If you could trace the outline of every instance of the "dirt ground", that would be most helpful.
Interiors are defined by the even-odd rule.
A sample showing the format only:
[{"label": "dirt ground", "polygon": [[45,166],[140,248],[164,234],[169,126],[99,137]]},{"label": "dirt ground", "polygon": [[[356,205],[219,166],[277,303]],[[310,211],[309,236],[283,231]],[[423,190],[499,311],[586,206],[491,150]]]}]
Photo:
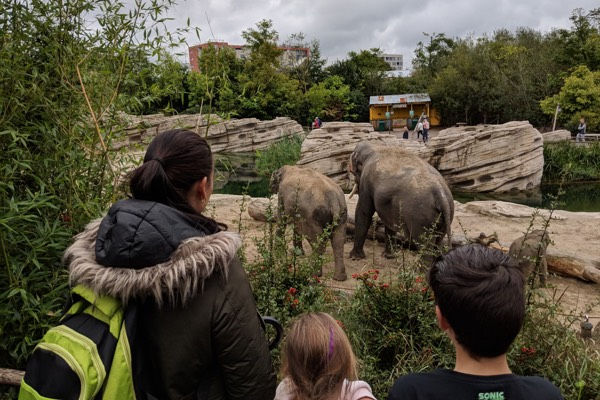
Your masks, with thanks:
[{"label": "dirt ground", "polygon": [[[527,215],[527,208],[520,213],[518,207],[511,217],[501,215],[505,210],[500,207],[487,215],[479,209],[484,202],[474,202],[463,205],[457,205],[452,229],[455,234],[465,234],[469,237],[475,237],[481,232],[488,234],[496,233],[501,244],[507,245],[526,231],[531,220]],[[590,259],[600,259],[600,213],[571,213],[562,211],[555,214],[557,218],[550,221],[549,232],[554,242],[553,246],[568,254]],[[246,255],[250,261],[257,258],[255,241],[263,238],[265,223],[254,220],[248,215],[247,207],[251,198],[232,195],[213,195],[207,210],[208,214],[228,226],[230,231],[240,231],[246,247]],[[548,288],[542,289],[546,295],[559,299],[565,313],[588,314],[594,326],[600,323],[600,285],[581,281],[575,279],[552,275],[549,279]],[[392,279],[398,267],[397,261],[385,259],[382,255],[384,244],[368,239],[364,246],[367,259],[356,261],[347,258],[352,246],[351,238],[347,238],[344,251],[346,269],[349,279],[342,283],[331,279],[333,271],[333,255],[330,245],[325,252],[328,261],[324,267],[325,282],[329,287],[352,291],[358,282],[350,276],[375,267],[380,270],[380,277],[384,282]],[[411,251],[405,250],[400,253],[408,261],[415,256]],[[310,252],[310,245],[304,240],[304,249]]]}]

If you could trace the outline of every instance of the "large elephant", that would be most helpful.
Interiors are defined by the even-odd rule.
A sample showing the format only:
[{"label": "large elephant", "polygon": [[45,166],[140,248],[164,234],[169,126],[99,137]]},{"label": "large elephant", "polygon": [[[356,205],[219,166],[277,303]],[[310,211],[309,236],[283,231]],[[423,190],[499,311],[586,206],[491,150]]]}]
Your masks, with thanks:
[{"label": "large elephant", "polygon": [[278,193],[278,201],[281,212],[294,221],[294,247],[302,248],[302,235],[306,236],[314,250],[322,254],[324,252],[325,242],[319,240],[325,229],[331,228],[330,238],[334,254],[335,270],[333,278],[342,281],[347,279],[343,257],[347,216],[347,207],[343,191],[333,180],[311,169],[295,166],[284,166],[273,173],[270,184],[272,193]]},{"label": "large elephant", "polygon": [[363,141],[355,147],[349,162],[349,172],[354,175],[355,183],[353,193],[358,190],[359,196],[355,217],[355,230],[354,247],[350,254],[351,259],[365,258],[363,247],[375,210],[385,227],[386,241],[384,256],[388,258],[394,258],[391,239],[397,232],[408,244],[416,244],[429,229],[433,228],[435,245],[439,245],[446,233],[450,239],[454,208],[453,197],[445,181],[438,171],[426,162],[415,155],[407,153],[400,148],[390,147],[379,147]]}]

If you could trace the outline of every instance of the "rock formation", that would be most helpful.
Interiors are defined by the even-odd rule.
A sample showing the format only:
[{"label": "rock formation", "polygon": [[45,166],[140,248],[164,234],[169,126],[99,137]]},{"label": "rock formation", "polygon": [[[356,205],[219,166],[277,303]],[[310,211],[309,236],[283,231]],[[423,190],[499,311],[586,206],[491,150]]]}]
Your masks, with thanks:
[{"label": "rock formation", "polygon": [[428,145],[431,151],[429,161],[444,177],[449,185],[457,189],[476,192],[520,190],[531,189],[540,185],[542,176],[544,162],[543,155],[543,142],[541,134],[526,121],[514,121],[499,125],[484,125],[450,128],[440,131],[437,137],[431,139]]},{"label": "rock formation", "polygon": [[393,146],[400,146],[413,153],[417,154],[438,169],[450,186],[461,190],[478,192],[520,190],[530,189],[540,185],[543,166],[543,144],[542,135],[527,122],[514,121],[499,125],[484,125],[450,128],[443,130],[425,145],[414,140],[404,140],[395,135],[384,133],[375,133],[370,124],[336,123],[325,124],[321,129],[313,130],[303,142],[301,159],[298,164],[310,167],[332,178],[347,191],[351,185],[346,172],[349,157],[357,142],[365,140]]},{"label": "rock formation", "polygon": [[423,153],[425,159],[429,154],[427,148],[418,142],[405,140],[390,134],[374,132],[372,125],[368,123],[334,122],[324,124],[322,128],[311,131],[302,144],[301,157],[297,164],[314,169],[330,177],[346,190],[350,190],[353,184],[349,179],[347,172],[349,157],[358,142],[367,141],[383,145],[402,146],[417,154]]},{"label": "rock formation", "polygon": [[552,143],[556,142],[567,141],[571,139],[571,134],[572,133],[567,130],[558,130],[554,131],[548,132],[542,134],[544,144],[547,143]]},{"label": "rock formation", "polygon": [[297,122],[287,117],[279,117],[272,120],[262,121],[255,118],[249,118],[225,121],[215,115],[203,115],[195,114],[171,116],[156,114],[139,117],[126,115],[120,116],[125,126],[121,140],[113,142],[113,149],[117,150],[124,147],[130,147],[135,144],[147,144],[159,133],[172,129],[178,128],[191,130],[197,132],[206,138],[214,153],[239,153],[252,152],[269,147],[273,143],[286,137],[298,134],[303,134],[303,129]]}]

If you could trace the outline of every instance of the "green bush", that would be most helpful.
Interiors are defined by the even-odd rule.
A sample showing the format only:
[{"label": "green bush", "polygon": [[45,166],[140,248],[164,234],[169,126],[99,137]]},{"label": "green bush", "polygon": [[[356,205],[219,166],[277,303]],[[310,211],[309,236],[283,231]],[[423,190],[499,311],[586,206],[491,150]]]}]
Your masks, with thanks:
[{"label": "green bush", "polygon": [[[305,256],[289,245],[291,237],[281,234],[280,228],[286,223],[272,221],[266,224],[262,236],[255,240],[258,252],[257,261],[248,264],[248,271],[260,312],[264,315],[274,315],[287,328],[294,317],[304,312],[315,311],[329,312],[340,321],[350,339],[359,362],[359,378],[370,383],[377,398],[386,398],[389,390],[397,378],[408,373],[431,371],[437,368],[454,368],[454,349],[449,339],[437,326],[433,296],[425,281],[423,264],[420,260],[427,257],[424,249],[416,260],[403,249],[398,256],[398,271],[391,277],[382,275],[372,263],[365,265],[366,272],[354,274],[352,278],[358,281],[357,289],[352,293],[331,289],[321,283],[315,272],[325,260],[309,255]],[[566,399],[600,399],[600,356],[597,349],[577,336],[574,323],[581,320],[580,316],[567,314],[556,305],[560,292],[549,295],[545,291],[530,290],[528,294],[527,314],[523,328],[509,351],[508,360],[512,371],[517,374],[544,376],[558,386]],[[273,352],[275,365],[279,365],[279,350]]]},{"label": "green bush", "polygon": [[299,135],[296,135],[287,137],[278,142],[275,143],[265,150],[260,150],[256,151],[256,168],[258,173],[265,178],[269,178],[274,171],[285,165],[294,165],[300,158],[301,148],[303,137]]},{"label": "green bush", "polygon": [[567,182],[600,180],[600,142],[594,142],[590,143],[586,146],[582,146],[569,142],[561,142],[553,144],[548,144],[544,145],[544,167],[543,178],[545,182],[559,182],[563,181]]},{"label": "green bush", "polygon": [[[120,172],[109,149],[112,137],[120,128],[111,116],[125,98],[119,97],[122,82],[132,66],[129,61],[130,51],[134,47],[148,56],[152,49],[162,47],[173,34],[163,35],[159,28],[170,2],[140,1],[125,10],[124,3],[105,0],[75,0],[68,3],[38,0],[3,2],[0,14],[0,157],[0,334],[0,367],[24,368],[25,362],[33,347],[49,326],[55,324],[64,306],[67,294],[67,276],[60,259],[73,235],[92,219],[98,217],[120,194],[117,185]],[[137,41],[143,35],[145,41]]]}]

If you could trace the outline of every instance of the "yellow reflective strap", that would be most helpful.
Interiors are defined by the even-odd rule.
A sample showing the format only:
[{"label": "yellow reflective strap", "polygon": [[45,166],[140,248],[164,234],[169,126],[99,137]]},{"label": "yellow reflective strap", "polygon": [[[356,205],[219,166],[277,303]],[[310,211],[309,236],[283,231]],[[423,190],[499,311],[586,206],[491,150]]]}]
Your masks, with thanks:
[{"label": "yellow reflective strap", "polygon": [[87,384],[85,379],[83,370],[72,354],[71,354],[65,349],[59,345],[54,343],[50,343],[42,342],[37,345],[38,348],[49,351],[56,354],[62,358],[77,375],[79,378],[81,385],[79,400],[85,400],[85,394],[87,390]]},{"label": "yellow reflective strap", "polygon": [[60,325],[51,329],[56,332],[60,332],[66,337],[79,344],[84,348],[87,349],[91,357],[91,360],[95,368],[98,372],[98,384],[93,393],[92,397],[98,393],[106,376],[106,371],[103,363],[100,358],[96,344],[88,337],[64,325]]}]

